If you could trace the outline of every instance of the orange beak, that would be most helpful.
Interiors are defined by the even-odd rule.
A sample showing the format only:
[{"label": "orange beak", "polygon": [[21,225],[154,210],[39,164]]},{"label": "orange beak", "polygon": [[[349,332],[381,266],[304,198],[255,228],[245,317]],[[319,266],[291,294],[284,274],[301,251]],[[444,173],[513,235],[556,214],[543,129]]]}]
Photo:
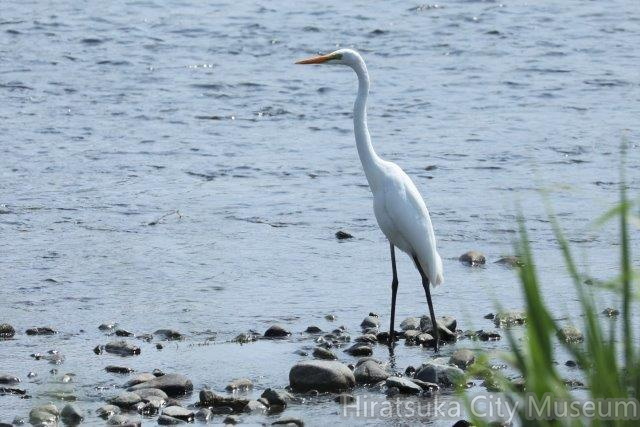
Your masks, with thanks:
[{"label": "orange beak", "polygon": [[333,56],[329,54],[326,55],[320,55],[301,60],[300,60],[294,63],[297,64],[318,64],[323,63],[331,59],[333,59]]}]

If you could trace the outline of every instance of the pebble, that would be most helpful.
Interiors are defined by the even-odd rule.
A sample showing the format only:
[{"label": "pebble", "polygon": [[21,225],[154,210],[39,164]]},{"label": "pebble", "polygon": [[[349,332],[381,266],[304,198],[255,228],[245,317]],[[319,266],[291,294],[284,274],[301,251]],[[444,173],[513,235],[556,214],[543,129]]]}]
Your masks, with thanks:
[{"label": "pebble", "polygon": [[106,344],[104,348],[106,352],[123,356],[139,355],[141,352],[140,348],[123,340],[118,341],[113,341]]},{"label": "pebble", "polygon": [[289,375],[290,386],[295,391],[304,392],[314,390],[325,392],[337,392],[352,389],[355,385],[355,378],[353,372],[344,364],[337,361],[313,360],[299,362],[291,368]]},{"label": "pebble", "polygon": [[26,334],[29,335],[50,335],[57,334],[56,330],[50,327],[45,326],[43,327],[37,327],[31,328],[26,330]]},{"label": "pebble", "polygon": [[5,323],[1,324],[0,325],[0,339],[9,339],[14,337],[15,335],[15,329],[12,325]]},{"label": "pebble", "polygon": [[422,392],[422,388],[412,381],[406,378],[400,377],[389,377],[386,381],[386,386],[389,388],[397,388],[401,394],[418,394]]},{"label": "pebble", "polygon": [[177,397],[185,395],[193,390],[193,383],[185,375],[175,374],[166,374],[162,376],[154,378],[148,381],[137,384],[129,388],[129,391],[135,391],[148,388],[154,388],[162,390],[170,397]]},{"label": "pebble", "polygon": [[315,347],[312,353],[314,357],[318,359],[329,360],[337,360],[337,356],[331,351],[323,347]]},{"label": "pebble", "polygon": [[253,388],[253,384],[251,380],[246,378],[239,378],[241,379],[236,379],[232,381],[228,384],[227,385],[225,389],[230,392],[241,390],[239,391],[245,391]]},{"label": "pebble", "polygon": [[278,324],[276,324],[271,326],[265,331],[264,336],[266,338],[282,338],[291,335],[291,333],[282,326]]},{"label": "pebble", "polygon": [[473,266],[481,265],[485,264],[486,260],[485,255],[480,252],[473,250],[467,252],[463,254],[459,257],[459,261],[465,264]]},{"label": "pebble", "polygon": [[471,350],[467,349],[457,349],[450,358],[449,363],[453,364],[463,370],[475,362],[475,355]]}]

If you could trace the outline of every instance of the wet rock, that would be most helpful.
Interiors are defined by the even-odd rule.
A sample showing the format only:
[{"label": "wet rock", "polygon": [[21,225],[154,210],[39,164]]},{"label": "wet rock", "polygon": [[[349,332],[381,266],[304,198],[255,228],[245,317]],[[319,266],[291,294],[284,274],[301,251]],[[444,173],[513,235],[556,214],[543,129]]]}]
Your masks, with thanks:
[{"label": "wet rock", "polygon": [[379,317],[370,315],[365,317],[361,323],[360,327],[364,329],[369,328],[378,328],[380,325]]},{"label": "wet rock", "polygon": [[291,394],[284,390],[281,390],[268,388],[261,394],[261,398],[265,399],[270,407],[272,406],[276,406],[284,408],[294,398]]},{"label": "wet rock", "polygon": [[159,329],[154,332],[154,335],[160,336],[162,339],[169,340],[182,340],[184,339],[184,335],[177,331],[172,329]]},{"label": "wet rock", "polygon": [[435,344],[435,339],[431,334],[425,333],[421,333],[415,338],[415,342],[420,345],[427,347],[434,346]]},{"label": "wet rock", "polygon": [[158,425],[173,425],[186,424],[186,422],[180,419],[179,419],[165,415],[160,415],[157,420]]},{"label": "wet rock", "polygon": [[342,393],[340,394],[334,398],[334,401],[343,405],[347,405],[355,402],[355,398],[353,395],[346,393]]},{"label": "wet rock", "polygon": [[345,365],[337,361],[314,360],[300,362],[293,366],[290,371],[289,376],[290,385],[293,390],[303,392],[313,390],[332,392],[337,392],[352,389],[355,385],[355,378],[353,372]]},{"label": "wet rock", "polygon": [[400,390],[396,387],[388,387],[385,393],[386,396],[389,397],[394,397],[399,395],[400,394]]},{"label": "wet rock", "polygon": [[145,372],[143,373],[137,374],[137,375],[127,381],[124,385],[125,388],[131,387],[136,385],[150,381],[156,378],[152,373]]},{"label": "wet rock", "polygon": [[160,377],[156,377],[152,380],[135,385],[129,388],[129,391],[135,391],[147,388],[156,388],[162,390],[170,397],[179,397],[191,392],[193,389],[193,383],[186,376],[179,374],[166,374]]},{"label": "wet rock", "polygon": [[17,376],[6,374],[0,374],[0,384],[7,385],[13,385],[17,384],[21,381],[20,380]]},{"label": "wet rock", "polygon": [[516,256],[504,256],[495,262],[496,264],[500,264],[511,268],[524,266],[521,260]]},{"label": "wet rock", "polygon": [[57,332],[54,328],[43,326],[45,327],[37,327],[31,328],[26,330],[26,334],[29,335],[52,335],[57,333]]},{"label": "wet rock", "polygon": [[51,404],[44,405],[38,406],[32,409],[29,414],[29,422],[34,426],[42,427],[49,426],[56,426],[59,419],[60,414],[58,409],[55,405]]},{"label": "wet rock", "polygon": [[138,335],[137,334],[136,338],[146,342],[152,342],[153,340],[153,335],[151,334],[146,333]]},{"label": "wet rock", "polygon": [[178,419],[183,421],[190,422],[194,420],[195,416],[194,412],[190,410],[184,408],[180,406],[170,406],[163,409],[162,414],[163,415]]},{"label": "wet rock", "polygon": [[583,342],[584,338],[582,333],[577,327],[570,325],[562,327],[557,334],[559,339],[568,343],[574,343]]},{"label": "wet rock", "polygon": [[435,392],[439,390],[439,386],[435,383],[427,382],[414,378],[409,379],[425,391],[431,392],[431,393]]},{"label": "wet rock", "polygon": [[526,321],[527,317],[525,312],[515,310],[505,311],[506,312],[497,313],[494,317],[494,323],[497,327],[501,327],[517,325],[523,325]]},{"label": "wet rock", "polygon": [[110,342],[105,345],[105,351],[112,354],[116,354],[122,356],[138,355],[142,352],[140,348],[123,340],[118,341],[114,341]]},{"label": "wet rock", "polygon": [[484,318],[485,319],[493,320],[495,316],[493,313],[489,313],[485,315]]},{"label": "wet rock", "polygon": [[248,413],[255,414],[265,413],[267,410],[267,408],[263,403],[256,400],[250,400],[244,408],[243,411]]},{"label": "wet rock", "polygon": [[358,384],[376,384],[389,378],[389,374],[380,364],[373,360],[368,360],[360,364],[359,364],[353,372],[353,376]]},{"label": "wet rock", "polygon": [[[620,311],[616,309],[612,308],[607,308],[603,310],[602,314],[608,317],[617,317],[620,313]],[[1,330],[1,326],[0,328]]]},{"label": "wet rock", "polygon": [[124,337],[130,337],[135,335],[131,332],[122,329],[118,329],[115,331],[115,335],[117,336]]},{"label": "wet rock", "polygon": [[289,427],[304,427],[304,423],[301,419],[292,417],[283,417],[273,422],[272,425],[283,425]]},{"label": "wet rock", "polygon": [[323,347],[315,347],[312,353],[314,357],[318,359],[329,360],[336,360],[337,356],[331,351]]},{"label": "wet rock", "polygon": [[[456,342],[457,338],[456,334],[451,330],[443,323],[442,319],[436,319],[440,340],[447,342]],[[434,336],[433,328],[430,316],[423,316],[421,319],[421,330],[433,336]],[[453,323],[455,326],[455,318]],[[451,322],[448,323],[451,324]]]},{"label": "wet rock", "polygon": [[283,327],[280,325],[276,324],[271,326],[265,331],[264,336],[266,338],[282,338],[291,335],[291,333]]},{"label": "wet rock", "polygon": [[473,427],[473,425],[471,422],[464,420],[459,420],[455,423],[454,423],[452,427]]},{"label": "wet rock", "polygon": [[161,397],[151,395],[143,399],[144,400],[135,406],[139,414],[150,416],[149,415],[156,415],[162,407],[166,405],[166,400]]},{"label": "wet rock", "polygon": [[450,386],[454,385],[459,381],[463,380],[464,374],[462,370],[458,367],[434,363],[435,362],[428,362],[422,365],[417,371],[415,375],[415,379],[427,382],[439,384],[446,386]]},{"label": "wet rock", "polygon": [[228,425],[235,425],[239,423],[240,422],[239,418],[235,415],[229,415],[223,420],[223,424]]},{"label": "wet rock", "polygon": [[[387,344],[389,342],[390,336],[389,332],[388,331],[384,331],[376,334],[376,337],[378,342],[383,344]],[[394,335],[394,342],[399,340],[399,334],[396,332]]]},{"label": "wet rock", "polygon": [[341,230],[335,233],[335,237],[340,240],[349,239],[354,238],[352,237],[354,236],[349,233]]},{"label": "wet rock", "polygon": [[108,403],[119,407],[123,409],[128,409],[134,407],[138,403],[142,401],[142,399],[137,393],[124,391],[118,395],[109,399]]},{"label": "wet rock", "polygon": [[15,330],[13,326],[9,324],[5,323],[1,323],[3,324],[0,324],[0,339],[9,339],[14,337],[15,335]]},{"label": "wet rock", "polygon": [[308,327],[307,327],[305,331],[307,333],[314,334],[318,333],[322,333],[322,329],[318,327],[313,325]]},{"label": "wet rock", "polygon": [[467,349],[457,349],[450,358],[449,363],[453,364],[463,370],[475,362],[475,355],[471,350]]},{"label": "wet rock", "polygon": [[24,397],[22,398],[27,398],[30,397],[26,395],[26,390],[14,387],[6,387],[0,386],[0,396],[5,395],[18,395]]},{"label": "wet rock", "polygon": [[420,330],[421,321],[419,317],[409,317],[407,318],[401,322],[400,327],[403,331],[414,330]]},{"label": "wet rock", "polygon": [[248,390],[253,388],[253,384],[251,380],[246,378],[239,378],[241,379],[236,379],[232,381],[228,384],[227,385],[225,389],[230,392],[237,391]]},{"label": "wet rock", "polygon": [[367,344],[361,343],[355,343],[354,345],[345,350],[344,350],[347,354],[358,357],[367,356],[372,356],[373,350],[371,346]]},{"label": "wet rock", "polygon": [[68,404],[64,406],[61,412],[61,418],[63,422],[67,425],[74,426],[80,424],[84,418],[84,414],[74,404]]},{"label": "wet rock", "polygon": [[167,400],[169,399],[168,395],[163,391],[159,389],[153,388],[146,388],[138,390],[135,393],[139,395],[143,400],[147,400],[149,397],[153,396],[158,397],[166,401]]},{"label": "wet rock", "polygon": [[333,321],[337,320],[337,316],[333,314],[329,314],[325,315],[325,320],[329,321]]},{"label": "wet rock", "polygon": [[406,378],[400,377],[389,377],[386,381],[386,387],[390,388],[394,387],[398,389],[401,394],[418,394],[422,392],[422,388],[410,380]]},{"label": "wet rock", "polygon": [[480,330],[475,332],[475,336],[482,341],[496,341],[501,339],[501,335],[498,332],[494,331],[488,331]]},{"label": "wet rock", "polygon": [[110,331],[116,328],[117,327],[117,323],[113,322],[109,323],[104,323],[100,325],[99,325],[98,329],[102,331]]},{"label": "wet rock", "polygon": [[108,419],[114,415],[119,414],[121,410],[118,406],[109,404],[108,405],[104,405],[100,407],[96,410],[96,415],[97,415],[101,418],[106,419],[104,420]]},{"label": "wet rock", "polygon": [[199,397],[199,403],[200,407],[211,408],[229,408],[231,412],[241,413],[249,402],[248,399],[241,398],[233,396],[226,396],[220,395],[210,390],[201,390]]},{"label": "wet rock", "polygon": [[421,334],[421,331],[412,329],[411,330],[407,330],[404,334],[405,342],[406,345],[415,345],[417,337]]},{"label": "wet rock", "polygon": [[157,350],[162,350],[164,347],[161,343],[157,343],[155,347],[156,347]]},{"label": "wet rock", "polygon": [[120,414],[116,414],[109,418],[106,425],[114,425],[128,427],[141,427],[141,422],[138,420],[133,420],[125,416]]},{"label": "wet rock", "polygon": [[200,408],[195,414],[195,419],[200,421],[203,422],[207,422],[211,420],[213,416],[212,411],[207,408]]},{"label": "wet rock", "polygon": [[135,371],[131,368],[122,366],[109,365],[105,367],[105,371],[110,373],[127,374],[134,372]]},{"label": "wet rock", "polygon": [[459,261],[465,264],[473,266],[481,265],[485,264],[486,260],[484,255],[480,252],[472,250],[467,252],[463,254],[459,257]]},{"label": "wet rock", "polygon": [[355,342],[364,343],[374,344],[378,341],[376,335],[372,333],[365,333],[354,340]]}]

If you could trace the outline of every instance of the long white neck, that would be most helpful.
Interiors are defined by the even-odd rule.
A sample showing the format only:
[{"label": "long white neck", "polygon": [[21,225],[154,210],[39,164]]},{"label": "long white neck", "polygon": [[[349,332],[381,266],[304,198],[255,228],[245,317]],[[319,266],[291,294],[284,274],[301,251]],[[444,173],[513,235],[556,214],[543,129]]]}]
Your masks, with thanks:
[{"label": "long white neck", "polygon": [[354,114],[353,118],[354,124],[354,131],[358,153],[368,182],[372,190],[377,186],[381,172],[381,159],[375,152],[372,145],[367,124],[367,117],[366,106],[370,84],[369,77],[365,63],[361,60],[356,64],[352,66],[358,77],[359,84],[357,97],[354,106]]}]

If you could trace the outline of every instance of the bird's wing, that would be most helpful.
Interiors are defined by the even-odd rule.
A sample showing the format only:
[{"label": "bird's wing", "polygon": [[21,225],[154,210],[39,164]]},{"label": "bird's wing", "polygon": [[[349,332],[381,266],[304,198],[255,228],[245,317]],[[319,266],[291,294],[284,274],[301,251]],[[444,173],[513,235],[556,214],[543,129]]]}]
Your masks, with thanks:
[{"label": "bird's wing", "polygon": [[405,172],[397,165],[390,163],[388,171],[391,178],[385,188],[385,208],[389,216],[393,220],[395,228],[405,241],[409,243],[413,252],[418,259],[425,273],[433,285],[440,285],[443,281],[443,271],[441,259],[437,251],[435,235],[428,210],[425,203],[416,186]]}]

